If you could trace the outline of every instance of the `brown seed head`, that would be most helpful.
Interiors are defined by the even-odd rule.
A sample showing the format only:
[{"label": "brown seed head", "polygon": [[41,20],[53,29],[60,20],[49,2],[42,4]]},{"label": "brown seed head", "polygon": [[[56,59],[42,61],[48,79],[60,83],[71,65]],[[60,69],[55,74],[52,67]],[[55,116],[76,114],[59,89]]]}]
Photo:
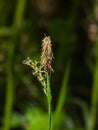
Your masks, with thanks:
[{"label": "brown seed head", "polygon": [[51,64],[53,56],[52,50],[52,46],[50,36],[45,36],[45,37],[42,41],[42,48],[41,61],[41,65],[44,71],[48,73],[49,76],[53,70]]}]

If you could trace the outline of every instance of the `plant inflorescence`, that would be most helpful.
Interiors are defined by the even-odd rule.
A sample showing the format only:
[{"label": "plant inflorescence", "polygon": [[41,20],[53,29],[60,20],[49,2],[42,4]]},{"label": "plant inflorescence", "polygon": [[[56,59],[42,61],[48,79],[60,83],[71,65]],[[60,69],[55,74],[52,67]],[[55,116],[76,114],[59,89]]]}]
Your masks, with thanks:
[{"label": "plant inflorescence", "polygon": [[41,60],[40,62],[34,61],[32,61],[28,56],[23,62],[23,64],[25,64],[31,67],[33,71],[33,75],[36,76],[38,81],[40,82],[44,92],[47,98],[48,103],[49,117],[49,125],[48,130],[52,129],[51,128],[51,98],[52,100],[50,85],[50,78],[51,72],[53,72],[52,66],[51,65],[53,57],[52,46],[50,36],[45,36],[43,40],[42,41],[42,49],[41,56]]}]

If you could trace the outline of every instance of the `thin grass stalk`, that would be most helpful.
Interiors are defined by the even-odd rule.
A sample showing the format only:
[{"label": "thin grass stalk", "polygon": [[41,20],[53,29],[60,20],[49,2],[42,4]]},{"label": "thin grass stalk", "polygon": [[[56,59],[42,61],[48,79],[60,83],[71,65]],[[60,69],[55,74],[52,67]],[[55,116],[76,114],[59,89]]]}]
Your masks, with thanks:
[{"label": "thin grass stalk", "polygon": [[95,130],[96,121],[97,115],[98,105],[97,107],[98,101],[98,59],[97,59],[95,71],[93,85],[92,90],[91,103],[91,113],[89,122],[88,126],[88,130]]},{"label": "thin grass stalk", "polygon": [[49,121],[48,130],[51,130],[51,103],[52,99],[51,92],[50,82],[50,78],[47,73],[47,95],[46,93],[48,104],[48,109],[49,117]]},{"label": "thin grass stalk", "polygon": [[13,91],[14,93],[13,88],[14,90],[13,86],[14,88],[13,81],[14,83],[12,74],[11,69],[8,73],[7,82],[6,96],[5,112],[4,121],[4,123],[3,130],[10,130],[11,124],[11,117],[13,103],[14,95]]},{"label": "thin grass stalk", "polygon": [[5,111],[4,112],[5,116],[4,114],[3,130],[10,130],[11,124],[11,116],[13,104],[14,94],[14,86],[15,88],[14,84],[13,71],[13,66],[12,65],[13,61],[12,63],[13,58],[14,48],[14,43],[8,43],[12,45],[10,46],[8,46],[8,54],[7,69],[7,81],[6,96]]},{"label": "thin grass stalk", "polygon": [[13,60],[15,47],[15,43],[14,42],[16,38],[17,34],[15,36],[15,32],[18,28],[19,29],[20,24],[21,22],[25,7],[26,3],[26,0],[18,0],[17,6],[13,23],[12,30],[7,30],[7,32],[10,32],[8,33],[13,34],[12,31],[14,31],[14,35],[12,35],[12,42],[10,43],[8,43],[8,54],[7,69],[7,81],[6,96],[6,101],[4,115],[3,130],[10,130],[11,124],[11,117],[13,105],[14,96],[14,92],[15,84],[13,74]]},{"label": "thin grass stalk", "polygon": [[56,109],[54,115],[54,117],[53,130],[55,129],[56,130],[60,129],[59,128],[61,123],[59,119],[61,119],[62,111],[62,109],[66,100],[67,96],[68,83],[69,79],[70,72],[71,68],[71,62],[68,62],[66,66],[66,68],[64,74],[63,82],[62,83],[59,97]]},{"label": "thin grass stalk", "polygon": [[13,22],[13,26],[15,29],[19,29],[20,28],[22,24],[23,16],[25,9],[27,0],[18,0],[17,6],[15,7],[17,7],[16,10]]},{"label": "thin grass stalk", "polygon": [[94,29],[93,34],[94,34],[96,38],[94,39],[96,40],[95,47],[96,49],[94,50],[96,50],[95,53],[96,63],[94,71],[93,82],[92,90],[91,97],[91,108],[90,117],[88,123],[88,130],[95,130],[97,119],[98,104],[98,53],[97,54],[96,52],[98,52],[98,38],[97,39],[98,35],[98,24],[97,26],[98,20],[98,0],[96,0],[94,1],[93,12],[93,16],[95,17],[95,21],[94,19],[95,23],[94,24],[96,28]]}]

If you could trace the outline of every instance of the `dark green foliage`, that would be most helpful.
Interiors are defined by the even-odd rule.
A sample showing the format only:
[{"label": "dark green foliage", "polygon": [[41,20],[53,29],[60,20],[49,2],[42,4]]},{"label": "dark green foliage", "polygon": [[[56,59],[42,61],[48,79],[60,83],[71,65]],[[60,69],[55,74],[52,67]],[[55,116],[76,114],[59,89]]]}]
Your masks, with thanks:
[{"label": "dark green foliage", "polygon": [[88,21],[93,20],[89,17],[94,14],[94,10],[97,1],[86,0],[60,0],[56,1],[52,0],[47,2],[35,0],[0,0],[0,130],[17,130],[21,129],[26,130],[47,130],[48,118],[46,100],[39,83],[32,75],[32,70],[21,63],[27,56],[34,60],[40,61],[41,41],[45,34],[51,36],[52,43],[54,56],[53,63],[53,68],[54,72],[51,76],[52,102],[52,126],[53,130],[97,130],[98,126],[98,60],[98,40],[94,41],[91,41],[88,35]]}]

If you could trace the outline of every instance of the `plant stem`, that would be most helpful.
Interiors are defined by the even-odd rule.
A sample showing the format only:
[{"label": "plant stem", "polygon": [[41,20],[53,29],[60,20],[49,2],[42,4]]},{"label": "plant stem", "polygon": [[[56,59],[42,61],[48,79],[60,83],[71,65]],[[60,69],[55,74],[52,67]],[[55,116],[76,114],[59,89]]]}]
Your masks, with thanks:
[{"label": "plant stem", "polygon": [[[10,125],[11,117],[12,110],[14,95],[14,89],[15,85],[14,85],[13,70],[13,65],[12,67],[13,61],[14,47],[14,43],[13,42],[8,44],[8,55],[7,68],[7,84],[6,97],[5,110],[4,123],[3,130],[10,130],[10,127],[11,123]],[[10,47],[9,45],[10,44]]]},{"label": "plant stem", "polygon": [[71,68],[71,64],[72,63],[68,62],[65,70],[63,81],[61,87],[60,93],[57,105],[54,115],[54,118],[53,129],[57,130],[58,129],[59,129],[61,122],[61,117],[62,119],[61,115],[64,116],[60,113],[62,113],[62,109],[66,100],[67,93],[67,89],[69,77]]},{"label": "plant stem", "polygon": [[13,61],[15,49],[15,45],[16,45],[15,41],[18,33],[17,30],[21,29],[18,27],[20,27],[23,15],[26,4],[26,1],[28,0],[18,0],[17,6],[15,7],[17,7],[15,13],[15,15],[12,27],[10,28],[2,28],[2,30],[0,30],[0,36],[10,36],[12,37],[12,41],[8,43],[8,49],[7,47],[8,53],[7,68],[7,81],[6,96],[6,101],[4,114],[6,115],[4,115],[3,130],[10,130],[11,124],[11,117],[13,105],[14,95],[15,81],[14,83],[13,66],[14,66],[13,63],[14,63]]},{"label": "plant stem", "polygon": [[47,95],[46,93],[48,103],[48,107],[49,117],[49,121],[48,130],[51,130],[51,104],[52,98],[51,93],[50,82],[50,78],[47,73]]},{"label": "plant stem", "polygon": [[[98,103],[98,59],[97,59],[97,61],[96,61],[95,75],[94,75],[93,87],[92,87],[92,99],[91,99],[91,103],[92,105],[91,105],[91,116],[90,116],[90,120],[88,125],[88,130],[94,130],[95,129],[95,124],[96,124],[96,117],[97,117],[97,103]],[[97,57],[98,58],[98,57]]]},{"label": "plant stem", "polygon": [[[94,64],[95,65],[93,80],[92,92],[91,97],[91,109],[90,118],[88,124],[88,130],[95,130],[96,123],[97,121],[97,117],[98,103],[98,39],[97,39],[94,47],[94,51],[96,60],[96,65]],[[97,26],[98,18],[97,16],[96,18],[96,14],[98,14],[98,10],[97,12],[98,6],[98,0],[95,0],[94,3],[93,14],[94,12],[93,16],[95,17],[95,22],[96,20],[95,25],[98,30],[98,24]],[[91,66],[93,70],[94,66],[93,66]],[[96,38],[98,35],[97,33]]]},{"label": "plant stem", "polygon": [[13,28],[14,26],[15,30],[20,29],[22,23],[24,11],[25,11],[26,4],[27,0],[18,0],[17,5],[16,11],[14,17],[13,24]]}]

